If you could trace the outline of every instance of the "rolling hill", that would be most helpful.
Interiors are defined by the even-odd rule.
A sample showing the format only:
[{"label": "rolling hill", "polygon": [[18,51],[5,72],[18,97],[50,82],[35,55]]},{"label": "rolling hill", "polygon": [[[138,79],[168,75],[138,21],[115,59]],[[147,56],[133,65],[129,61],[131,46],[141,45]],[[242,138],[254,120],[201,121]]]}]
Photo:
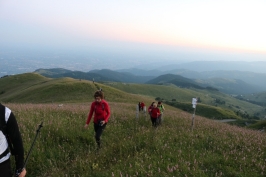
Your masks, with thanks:
[{"label": "rolling hill", "polygon": [[[138,69],[134,72],[133,69],[114,71],[106,69],[98,70],[93,70],[89,72],[73,71],[58,68],[52,69],[40,69],[35,71],[35,72],[47,77],[53,78],[68,77],[77,79],[94,80],[98,82],[111,81],[115,82],[134,83],[166,84],[169,83],[179,86],[183,87],[206,88],[215,88],[224,93],[240,95],[241,94],[247,94],[261,92],[266,90],[266,84],[260,81],[266,78],[266,73],[257,73],[242,71],[211,71],[199,72],[182,69],[169,70],[164,72],[156,70],[146,71]],[[147,74],[154,74],[150,76]]]},{"label": "rolling hill", "polygon": [[[37,125],[44,122],[42,129],[27,164],[27,175],[36,177],[53,176],[93,176],[97,177],[108,176],[243,176],[262,176],[266,173],[265,168],[266,135],[259,131],[234,126],[205,118],[198,115],[199,111],[206,115],[226,115],[229,119],[235,112],[225,107],[232,106],[232,108],[245,110],[256,109],[258,106],[236,99],[220,92],[195,89],[184,89],[172,85],[130,84],[111,82],[102,84],[89,81],[70,78],[59,78],[55,79],[47,78],[35,73],[28,73],[0,78],[0,100],[15,113],[24,143],[25,155],[29,152]],[[89,124],[89,129],[83,129],[89,109],[89,103],[93,100],[92,95],[99,87],[103,88],[105,94],[111,108],[111,116],[102,137],[102,148],[97,151],[94,137],[93,123]],[[136,120],[136,103],[141,100],[147,103],[154,101],[154,97],[159,97],[167,99],[176,98],[178,101],[171,101],[171,104],[181,104],[181,110],[173,107],[165,104],[164,120],[162,125],[157,128],[152,127],[148,115],[142,114]],[[195,122],[193,130],[191,124],[191,112],[181,111],[187,109],[186,105],[191,108],[191,97],[200,97],[201,102],[197,107]],[[265,122],[260,121],[249,128],[265,127]],[[65,103],[59,107],[57,103]],[[14,156],[10,158],[14,163]]]},{"label": "rolling hill", "polygon": [[193,88],[202,89],[204,88],[200,86],[194,81],[178,75],[170,74],[166,74],[157,77],[145,83],[150,84],[165,85],[169,84],[173,84],[180,87],[187,88]]},{"label": "rolling hill", "polygon": [[131,102],[132,100],[136,100],[139,96],[133,96],[124,92],[108,86],[98,83],[94,83],[91,81],[83,80],[79,80],[71,78],[59,78],[55,79],[47,78],[38,74],[34,73],[27,73],[6,77],[0,79],[0,101],[3,102],[29,103],[42,103],[65,102],[87,102],[93,100],[93,93],[100,88],[102,88],[108,96],[105,99],[120,102]]},{"label": "rolling hill", "polygon": [[[249,71],[231,70],[222,70],[202,71],[194,70],[187,68],[188,69],[178,68],[180,69],[175,69],[163,71],[156,70],[156,72],[149,71],[143,70],[138,70],[139,75],[143,73],[143,74],[147,73],[154,74],[151,76],[155,76],[157,77],[161,75],[172,74],[179,75],[192,80],[201,80],[209,84],[208,81],[214,84],[216,88],[222,87],[221,91],[223,91],[226,93],[248,94],[249,93],[261,92],[266,90],[266,83],[262,82],[266,77],[266,73],[258,73]],[[232,89],[237,85],[233,85],[232,80],[234,83],[239,82],[238,85],[242,84],[243,85],[242,89]],[[130,69],[122,71],[127,72],[135,73],[133,69]],[[229,86],[229,88],[225,87],[224,88],[225,84]],[[228,83],[224,83],[227,79]],[[221,82],[221,80],[222,79],[225,81]],[[237,93],[239,91],[242,93]]]},{"label": "rolling hill", "polygon": [[155,77],[151,76],[139,76],[132,74],[128,72],[120,72],[114,71],[107,69],[104,69],[100,70],[93,70],[88,73],[96,73],[103,76],[111,78],[120,82],[131,83],[144,83],[153,78]]},{"label": "rolling hill", "polygon": [[55,78],[70,77],[76,79],[80,79],[89,80],[93,81],[94,80],[98,82],[101,81],[117,81],[117,82],[119,81],[112,78],[109,78],[96,73],[89,73],[78,71],[73,71],[60,68],[54,68],[52,69],[39,69],[35,71],[34,72],[44,76],[46,77]]},{"label": "rolling hill", "polygon": [[261,93],[257,93],[251,94],[241,95],[237,97],[238,99],[253,103],[259,105],[264,106],[265,108],[266,104],[266,92],[259,92]]},{"label": "rolling hill", "polygon": [[243,94],[260,92],[261,90],[261,89],[253,85],[247,83],[241,80],[237,79],[216,78],[215,78],[204,79],[206,80],[199,79],[195,80],[196,83],[203,87],[208,87],[210,86],[216,88],[220,91],[224,93],[238,95]]},{"label": "rolling hill", "polygon": [[[180,109],[184,109],[183,104],[190,108],[191,106],[191,99],[196,97],[200,99],[200,104],[207,105],[211,106],[212,108],[216,107],[217,108],[222,108],[226,110],[232,111],[240,115],[244,118],[256,116],[260,115],[259,118],[264,118],[266,111],[263,107],[237,99],[229,95],[214,90],[206,89],[194,89],[181,88],[174,85],[164,85],[142,84],[127,84],[111,82],[107,82],[103,84],[113,87],[128,93],[143,95],[147,95],[160,100],[171,102],[177,102],[182,104],[177,105]],[[191,109],[185,108],[188,110],[191,112]],[[210,118],[212,117],[210,113]]]},{"label": "rolling hill", "polygon": [[97,70],[93,70],[89,72],[73,71],[63,69],[59,68],[55,68],[53,69],[39,69],[35,71],[35,72],[47,77],[53,78],[68,77],[69,77],[77,79],[94,80],[98,82],[109,81],[121,82],[130,83],[144,83],[149,80],[155,77],[151,76],[137,76],[130,73],[113,71],[108,69]]},{"label": "rolling hill", "polygon": [[[232,97],[214,90],[190,89],[179,88],[173,85],[168,85],[134,84],[130,84],[115,82],[106,82],[102,84],[95,82],[70,78],[57,78],[55,79],[47,78],[35,73],[25,73],[27,74],[16,75],[3,78],[0,79],[0,102],[33,103],[43,103],[76,102],[86,102],[94,100],[92,96],[96,89],[102,88],[106,94],[106,99],[110,101],[129,103],[138,103],[139,101],[143,101],[147,104],[151,103],[154,99],[168,101],[170,106],[172,105],[184,110],[184,106],[189,107],[192,98],[195,97],[199,98],[202,109],[207,110],[203,107],[206,106],[212,110],[216,110],[217,108],[225,110],[224,116],[212,116],[214,115],[207,116],[204,112],[203,116],[212,118],[214,117],[219,118],[223,117],[224,118],[235,117],[233,116],[227,116],[226,111],[232,115],[236,115],[235,118],[239,117],[246,118],[252,118],[254,114],[255,116],[263,118],[265,113],[264,108]],[[178,104],[174,104],[169,102],[178,102]],[[173,78],[169,75],[169,81]],[[216,112],[222,112],[217,110]]]}]

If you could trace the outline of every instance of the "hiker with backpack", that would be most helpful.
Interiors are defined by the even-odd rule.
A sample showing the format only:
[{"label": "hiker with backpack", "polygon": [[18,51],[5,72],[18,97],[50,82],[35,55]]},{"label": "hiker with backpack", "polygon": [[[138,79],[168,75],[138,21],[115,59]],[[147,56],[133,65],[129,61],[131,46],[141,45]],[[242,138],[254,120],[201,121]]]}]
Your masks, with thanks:
[{"label": "hiker with backpack", "polygon": [[10,156],[11,154],[15,156],[16,173],[20,177],[24,177],[26,174],[26,170],[27,169],[23,168],[24,164],[24,149],[22,140],[18,125],[15,117],[12,111],[8,108],[1,104],[0,105],[0,157],[0,176],[3,177],[11,177],[12,175]]},{"label": "hiker with backpack", "polygon": [[153,108],[153,104],[156,102],[152,102],[148,109],[148,112],[151,117],[151,109]]},{"label": "hiker with backpack", "polygon": [[151,106],[150,106],[148,110],[149,112],[152,124],[152,126],[157,127],[158,123],[158,116],[160,115],[160,111],[158,107],[157,109],[157,103],[155,102],[153,102]]},{"label": "hiker with backpack", "polygon": [[163,121],[163,113],[165,109],[161,101],[159,101],[157,107],[159,108],[160,112],[160,114],[158,118],[158,124],[160,125]]},{"label": "hiker with backpack", "polygon": [[95,137],[98,150],[101,146],[101,143],[100,138],[107,124],[108,120],[110,116],[110,109],[108,104],[104,99],[104,94],[101,89],[98,92],[97,90],[94,94],[95,101],[93,102],[92,103],[90,107],[90,111],[85,125],[84,128],[88,128],[90,121],[94,113],[94,119],[93,121],[94,125]]}]

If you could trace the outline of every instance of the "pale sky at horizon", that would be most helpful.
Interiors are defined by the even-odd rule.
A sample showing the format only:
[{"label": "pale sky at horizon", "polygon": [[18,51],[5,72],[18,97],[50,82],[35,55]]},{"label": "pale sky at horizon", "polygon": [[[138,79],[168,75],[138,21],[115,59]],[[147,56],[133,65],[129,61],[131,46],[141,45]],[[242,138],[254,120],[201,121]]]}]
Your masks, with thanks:
[{"label": "pale sky at horizon", "polygon": [[135,0],[125,1],[119,0],[115,1],[111,0],[107,1],[100,0],[96,1],[79,0],[75,1],[65,0],[40,0],[36,1],[30,0],[0,0],[0,46],[18,47],[23,46],[28,46],[78,48],[93,46],[120,47],[140,45],[149,46],[160,46],[173,48],[178,47],[183,47],[198,50],[204,50],[226,52],[249,53],[260,56],[260,60],[266,60],[266,25],[265,21],[266,13],[266,1],[260,0],[226,0],[220,1],[200,0],[202,1],[190,0],[183,1],[177,0],[154,1],[148,0]]}]

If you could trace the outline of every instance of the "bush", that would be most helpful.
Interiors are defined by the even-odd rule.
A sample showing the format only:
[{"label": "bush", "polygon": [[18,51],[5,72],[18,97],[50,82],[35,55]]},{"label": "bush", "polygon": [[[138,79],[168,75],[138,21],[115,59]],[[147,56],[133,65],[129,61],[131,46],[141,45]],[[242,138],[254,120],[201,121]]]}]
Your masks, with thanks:
[{"label": "bush", "polygon": [[155,99],[156,101],[160,101],[162,99],[160,97],[156,97]]}]

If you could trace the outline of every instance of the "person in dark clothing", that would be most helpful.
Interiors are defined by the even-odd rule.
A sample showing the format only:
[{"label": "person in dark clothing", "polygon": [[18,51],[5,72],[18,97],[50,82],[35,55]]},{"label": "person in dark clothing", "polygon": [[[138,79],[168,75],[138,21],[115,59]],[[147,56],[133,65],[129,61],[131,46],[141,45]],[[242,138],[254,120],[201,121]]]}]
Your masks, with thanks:
[{"label": "person in dark clothing", "polygon": [[[12,177],[12,173],[10,159],[11,152],[15,157],[16,171],[19,177],[24,177],[26,174],[26,170],[27,169],[23,168],[24,164],[24,149],[22,140],[18,125],[15,117],[12,111],[8,108],[1,104],[0,105],[0,176],[3,177]],[[11,150],[10,154],[9,148]]]},{"label": "person in dark clothing", "polygon": [[153,126],[156,127],[158,126],[158,116],[160,115],[160,111],[158,107],[157,109],[157,103],[153,102],[152,106],[150,106],[148,112],[149,110],[151,121]]},{"label": "person in dark clothing", "polygon": [[141,102],[138,103],[139,109],[139,113],[141,110]]},{"label": "person in dark clothing", "polygon": [[110,116],[110,109],[108,104],[104,99],[104,93],[101,91],[96,91],[94,95],[95,100],[91,105],[89,114],[85,125],[84,128],[88,128],[88,126],[93,115],[94,113],[94,121],[93,119],[94,124],[95,138],[99,149],[101,146],[101,144],[100,137],[104,130],[106,126]]}]

